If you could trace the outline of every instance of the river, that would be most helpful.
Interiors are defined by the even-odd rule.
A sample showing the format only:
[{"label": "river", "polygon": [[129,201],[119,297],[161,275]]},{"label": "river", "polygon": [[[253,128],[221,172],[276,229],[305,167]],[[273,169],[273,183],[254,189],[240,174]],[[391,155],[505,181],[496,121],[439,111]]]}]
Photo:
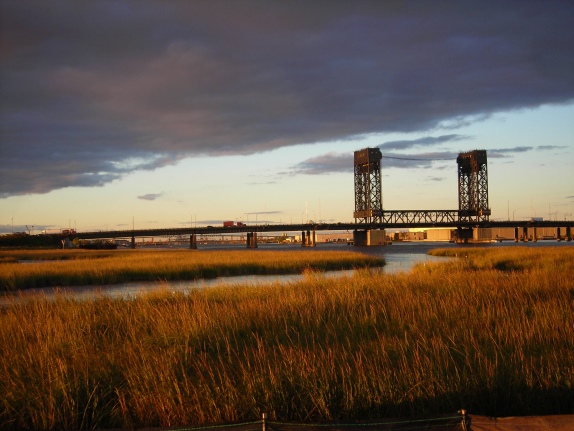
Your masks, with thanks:
[{"label": "river", "polygon": [[[135,297],[140,294],[156,290],[167,289],[174,292],[183,292],[193,288],[207,288],[223,284],[249,284],[254,286],[271,283],[290,283],[303,279],[304,275],[296,274],[290,275],[263,275],[224,277],[208,280],[196,280],[157,282],[135,282],[107,285],[66,287],[57,289],[51,288],[44,288],[28,289],[16,295],[9,294],[0,297],[0,306],[40,295],[48,299],[52,299],[63,294],[78,300],[87,300],[103,295],[121,298]],[[430,263],[444,261],[445,258],[429,256],[427,251],[438,248],[461,248],[461,245],[441,242],[402,242],[387,246],[355,247],[344,244],[318,244],[313,248],[304,248],[299,245],[275,244],[260,243],[258,250],[288,251],[301,250],[312,253],[316,250],[354,251],[384,258],[386,262],[385,266],[376,270],[389,274],[409,271],[418,263]],[[241,244],[214,244],[212,245],[199,245],[199,250],[243,250],[247,252],[252,251]],[[519,245],[529,247],[572,246],[573,242],[539,241],[535,243],[517,243]],[[518,245],[514,242],[508,242],[468,245],[464,247],[505,247]],[[331,271],[323,273],[323,277],[339,277],[353,274],[349,271]],[[157,248],[160,249],[182,249],[187,247],[181,246]]]}]

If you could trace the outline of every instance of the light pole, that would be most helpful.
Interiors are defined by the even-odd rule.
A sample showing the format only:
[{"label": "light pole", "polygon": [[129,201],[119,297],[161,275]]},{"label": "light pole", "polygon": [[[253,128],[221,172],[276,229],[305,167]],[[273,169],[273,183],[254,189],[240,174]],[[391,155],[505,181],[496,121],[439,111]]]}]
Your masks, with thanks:
[{"label": "light pole", "polygon": [[513,212],[513,222],[515,220],[514,215],[514,214],[516,211],[515,209]]}]

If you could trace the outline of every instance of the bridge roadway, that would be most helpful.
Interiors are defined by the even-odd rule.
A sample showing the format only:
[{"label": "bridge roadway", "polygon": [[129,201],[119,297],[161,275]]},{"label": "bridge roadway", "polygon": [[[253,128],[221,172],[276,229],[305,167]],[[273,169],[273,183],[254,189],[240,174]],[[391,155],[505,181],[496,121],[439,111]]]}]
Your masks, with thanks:
[{"label": "bridge roadway", "polygon": [[574,221],[500,221],[478,222],[462,222],[453,220],[445,221],[436,221],[415,220],[408,222],[368,223],[320,223],[298,224],[268,224],[226,227],[220,226],[212,226],[192,228],[139,229],[135,230],[80,232],[70,235],[70,238],[89,239],[102,239],[163,236],[204,235],[214,235],[257,232],[262,233],[315,231],[335,231],[414,228],[472,228],[476,227],[487,228],[503,228],[507,227],[516,228],[574,227]]}]

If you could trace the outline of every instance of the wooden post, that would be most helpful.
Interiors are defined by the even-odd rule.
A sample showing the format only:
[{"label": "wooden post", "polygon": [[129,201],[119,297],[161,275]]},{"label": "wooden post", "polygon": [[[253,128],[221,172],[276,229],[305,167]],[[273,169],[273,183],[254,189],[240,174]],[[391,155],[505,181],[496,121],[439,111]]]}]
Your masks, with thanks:
[{"label": "wooden post", "polygon": [[262,413],[262,431],[266,431],[266,425],[267,413]]}]

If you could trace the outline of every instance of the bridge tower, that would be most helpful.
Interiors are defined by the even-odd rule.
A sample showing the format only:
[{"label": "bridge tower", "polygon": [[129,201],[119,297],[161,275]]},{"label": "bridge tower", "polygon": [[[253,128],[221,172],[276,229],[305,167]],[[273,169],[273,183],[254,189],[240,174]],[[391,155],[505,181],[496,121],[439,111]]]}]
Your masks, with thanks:
[{"label": "bridge tower", "polygon": [[355,210],[353,214],[356,223],[382,223],[382,204],[380,162],[382,158],[382,154],[379,148],[365,148],[354,152],[354,174],[355,196]]},{"label": "bridge tower", "polygon": [[470,222],[477,222],[488,221],[491,214],[488,201],[487,155],[485,150],[476,150],[465,153],[460,153],[457,158],[458,170],[459,212],[459,221]]}]

